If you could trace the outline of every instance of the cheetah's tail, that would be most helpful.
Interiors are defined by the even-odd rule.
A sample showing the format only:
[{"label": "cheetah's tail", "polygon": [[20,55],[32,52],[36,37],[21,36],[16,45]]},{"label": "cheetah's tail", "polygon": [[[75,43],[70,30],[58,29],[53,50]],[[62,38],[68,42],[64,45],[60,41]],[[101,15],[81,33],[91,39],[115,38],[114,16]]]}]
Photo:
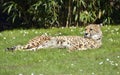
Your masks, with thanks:
[{"label": "cheetah's tail", "polygon": [[17,46],[9,47],[4,50],[7,51],[13,51],[25,49],[22,47],[24,46],[18,45]]}]

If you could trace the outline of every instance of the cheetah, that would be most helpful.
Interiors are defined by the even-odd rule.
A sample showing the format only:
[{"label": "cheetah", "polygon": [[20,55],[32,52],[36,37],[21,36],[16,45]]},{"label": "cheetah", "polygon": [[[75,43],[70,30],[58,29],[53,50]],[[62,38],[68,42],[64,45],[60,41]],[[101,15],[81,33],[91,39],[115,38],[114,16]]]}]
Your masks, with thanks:
[{"label": "cheetah", "polygon": [[43,35],[44,36],[38,36],[30,40],[27,44],[22,46],[22,45],[13,46],[13,47],[9,48],[5,49],[9,51],[14,51],[18,50],[23,51],[35,51],[39,50],[43,48],[67,48],[69,52],[70,51],[79,50],[84,50],[93,49],[101,47],[102,43],[102,33],[101,28],[102,24],[89,24],[89,25],[85,27],[85,31],[84,36],[53,36],[55,37],[51,36],[47,36]]}]

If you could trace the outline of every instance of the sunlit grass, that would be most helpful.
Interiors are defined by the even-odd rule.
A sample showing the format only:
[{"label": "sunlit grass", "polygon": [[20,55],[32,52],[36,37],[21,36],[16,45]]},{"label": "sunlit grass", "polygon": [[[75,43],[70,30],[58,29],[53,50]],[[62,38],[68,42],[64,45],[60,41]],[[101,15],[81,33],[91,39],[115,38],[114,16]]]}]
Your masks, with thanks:
[{"label": "sunlit grass", "polygon": [[40,29],[20,30],[16,30],[4,31],[0,33],[0,75],[119,75],[120,73],[120,26],[104,26],[102,27],[103,35],[103,45],[101,48],[92,50],[82,51],[77,51],[69,53],[65,50],[67,49],[42,49],[36,52],[24,52],[20,51],[12,52],[7,52],[4,50],[6,47],[10,47],[15,45],[22,44],[22,45],[26,43],[27,43],[27,41],[36,36],[41,35],[49,35],[53,36],[72,35],[78,35],[82,36],[84,31],[84,28],[78,28],[74,27],[68,28],[60,28],[44,29]]}]

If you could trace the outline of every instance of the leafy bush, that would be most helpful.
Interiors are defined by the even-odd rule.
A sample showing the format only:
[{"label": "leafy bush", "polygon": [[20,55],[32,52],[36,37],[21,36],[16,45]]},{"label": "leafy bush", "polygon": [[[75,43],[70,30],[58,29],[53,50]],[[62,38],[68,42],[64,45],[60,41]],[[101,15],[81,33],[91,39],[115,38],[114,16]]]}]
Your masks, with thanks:
[{"label": "leafy bush", "polygon": [[[88,24],[86,23],[102,23],[100,22],[107,24],[116,23],[120,23],[120,21],[116,20],[118,19],[120,19],[120,17],[116,15],[120,15],[120,10],[119,12],[120,6],[119,4],[120,2],[119,0],[84,0],[26,0],[28,1],[20,0],[10,0],[12,1],[3,0],[4,2],[2,3],[3,7],[3,13],[6,13],[10,16],[7,18],[7,20],[12,22],[12,23],[26,26],[31,27],[43,27],[60,26],[64,26],[68,27],[72,25],[76,26]],[[117,19],[116,18],[117,16]]]}]

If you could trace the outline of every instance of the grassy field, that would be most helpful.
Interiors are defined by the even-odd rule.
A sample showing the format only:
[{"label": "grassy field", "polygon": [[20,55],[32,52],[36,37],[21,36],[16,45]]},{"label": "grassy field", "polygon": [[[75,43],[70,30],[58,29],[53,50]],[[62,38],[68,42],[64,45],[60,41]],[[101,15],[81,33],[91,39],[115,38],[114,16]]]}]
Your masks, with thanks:
[{"label": "grassy field", "polygon": [[22,45],[26,43],[27,43],[27,41],[34,37],[38,35],[42,35],[42,34],[55,36],[62,35],[78,35],[82,36],[84,32],[84,28],[77,28],[73,27],[69,28],[62,28],[42,29],[33,29],[25,30],[21,29],[17,30],[12,30],[0,32],[0,75],[120,75],[120,26],[104,26],[102,27],[103,35],[103,44],[101,48],[92,50],[82,51],[77,51],[69,53],[66,50],[68,49],[42,49],[36,52],[31,52],[33,51],[27,52],[18,51],[14,52],[6,52],[4,49],[7,47],[9,47],[20,44]]}]

